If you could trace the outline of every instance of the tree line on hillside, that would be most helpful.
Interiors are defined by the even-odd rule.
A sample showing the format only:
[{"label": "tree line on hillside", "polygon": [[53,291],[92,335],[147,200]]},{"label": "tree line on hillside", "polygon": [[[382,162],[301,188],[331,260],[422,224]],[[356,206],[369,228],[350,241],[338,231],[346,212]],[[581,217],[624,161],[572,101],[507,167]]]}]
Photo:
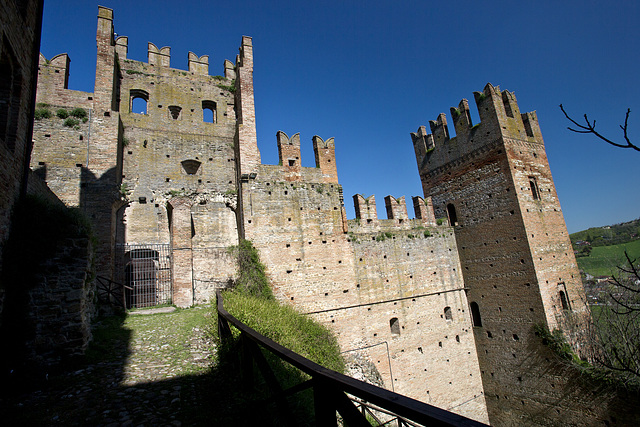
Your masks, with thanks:
[{"label": "tree line on hillside", "polygon": [[[574,251],[584,251],[584,247],[608,246],[626,243],[636,240],[640,237],[640,218],[627,222],[608,226],[598,227],[594,227],[571,234],[570,237]],[[586,242],[590,243],[587,246]]]}]

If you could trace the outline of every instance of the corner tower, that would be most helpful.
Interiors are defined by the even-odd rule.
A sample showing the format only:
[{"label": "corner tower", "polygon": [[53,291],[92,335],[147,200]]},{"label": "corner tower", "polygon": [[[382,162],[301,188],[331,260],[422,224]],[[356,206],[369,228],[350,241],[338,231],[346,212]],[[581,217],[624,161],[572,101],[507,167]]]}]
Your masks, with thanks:
[{"label": "corner tower", "polygon": [[507,425],[531,416],[533,409],[549,403],[547,386],[540,387],[544,364],[532,357],[532,349],[540,346],[533,327],[537,324],[564,331],[574,345],[576,324],[588,318],[583,287],[552,178],[535,112],[521,114],[514,94],[488,84],[483,91],[474,93],[481,121],[473,127],[466,99],[450,111],[457,136],[450,138],[445,114],[430,122],[431,135],[422,126],[412,137],[425,198],[432,197],[436,218],[446,218],[454,229],[472,318],[477,349],[491,422]]}]

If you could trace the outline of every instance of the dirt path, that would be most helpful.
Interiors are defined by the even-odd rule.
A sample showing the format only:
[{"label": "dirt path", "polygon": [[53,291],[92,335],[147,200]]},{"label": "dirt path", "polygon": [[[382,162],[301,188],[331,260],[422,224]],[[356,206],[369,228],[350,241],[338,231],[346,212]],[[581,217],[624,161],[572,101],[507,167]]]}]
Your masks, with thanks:
[{"label": "dirt path", "polygon": [[210,368],[215,347],[208,333],[210,325],[210,307],[196,307],[188,310],[105,319],[96,327],[94,343],[87,353],[87,362],[73,372],[50,376],[47,380],[27,393],[5,397],[0,402],[0,413],[4,425],[66,425],[123,426],[189,425],[212,424],[206,421],[213,404],[207,398],[210,379],[206,374]]}]

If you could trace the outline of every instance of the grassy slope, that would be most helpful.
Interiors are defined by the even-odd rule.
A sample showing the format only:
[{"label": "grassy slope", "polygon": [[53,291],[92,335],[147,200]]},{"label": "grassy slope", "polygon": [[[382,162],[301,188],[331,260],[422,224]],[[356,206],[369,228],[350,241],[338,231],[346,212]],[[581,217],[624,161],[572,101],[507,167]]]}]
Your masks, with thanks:
[{"label": "grassy slope", "polygon": [[597,276],[607,276],[618,273],[616,265],[623,265],[627,262],[624,256],[624,250],[626,249],[632,259],[640,259],[640,240],[611,246],[604,246],[594,247],[590,256],[577,258],[579,268],[587,273]]}]

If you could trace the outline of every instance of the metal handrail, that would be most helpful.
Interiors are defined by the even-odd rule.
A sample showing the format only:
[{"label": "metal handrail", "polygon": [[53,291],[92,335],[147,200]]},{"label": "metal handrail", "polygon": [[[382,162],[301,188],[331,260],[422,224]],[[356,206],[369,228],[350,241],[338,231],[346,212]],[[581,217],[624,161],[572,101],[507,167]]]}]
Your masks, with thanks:
[{"label": "metal handrail", "polygon": [[[230,323],[252,341],[310,376],[314,389],[314,397],[316,409],[316,420],[327,420],[326,415],[318,414],[318,407],[326,408],[324,404],[328,401],[333,402],[334,419],[336,408],[344,418],[343,411],[351,412],[341,404],[347,393],[422,425],[437,426],[485,426],[485,424],[405,396],[344,375],[319,365],[269,339],[238,320],[224,309],[221,293],[218,289],[216,293],[217,299],[218,326],[221,339],[226,339],[231,337]],[[335,395],[331,397],[321,396],[325,392]],[[318,399],[328,399],[319,405]],[[353,411],[358,410],[351,405]],[[323,423],[317,425],[328,425]]]}]

